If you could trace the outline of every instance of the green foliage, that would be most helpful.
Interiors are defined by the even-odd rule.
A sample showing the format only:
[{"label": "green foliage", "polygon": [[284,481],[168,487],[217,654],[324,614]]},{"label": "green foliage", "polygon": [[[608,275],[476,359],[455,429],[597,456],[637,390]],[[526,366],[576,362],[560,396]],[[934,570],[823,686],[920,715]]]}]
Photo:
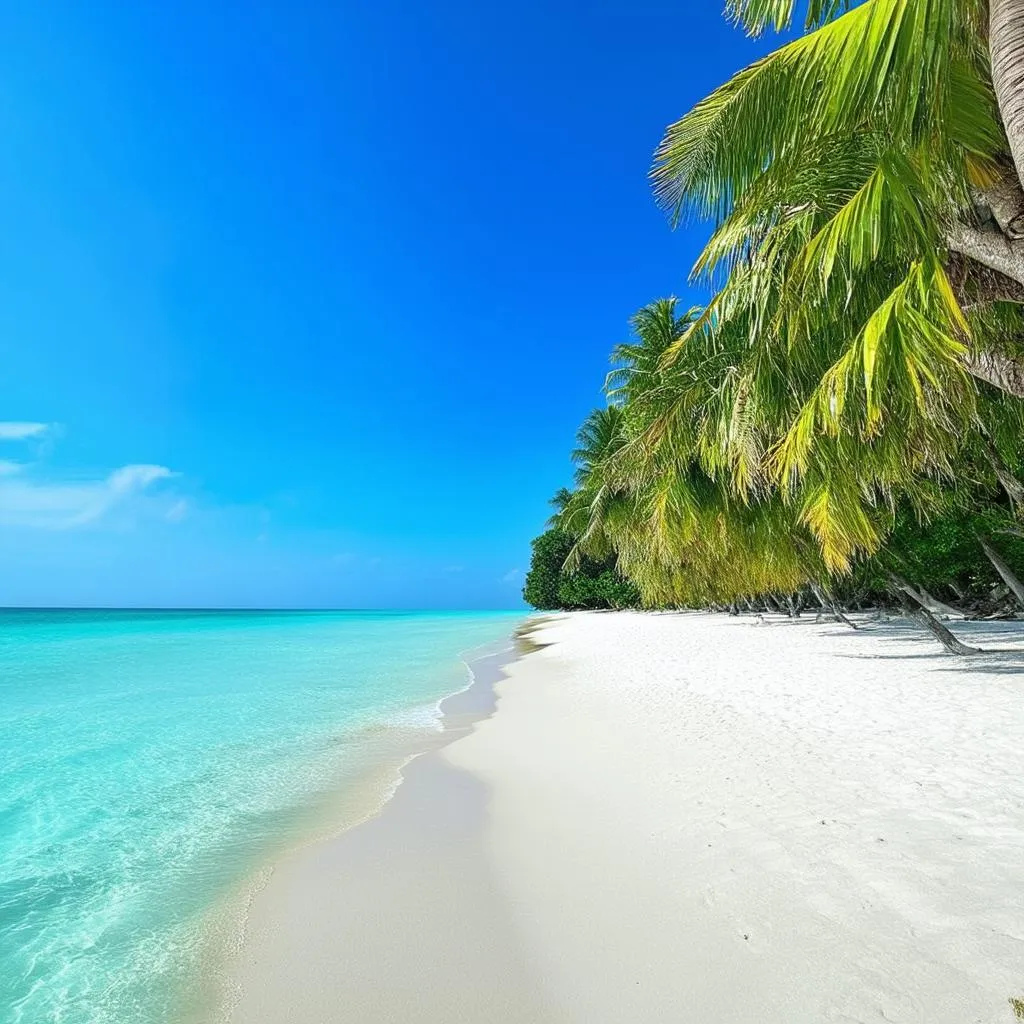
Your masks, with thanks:
[{"label": "green foliage", "polygon": [[[554,520],[570,571],[612,564],[635,585],[647,606],[702,605],[767,593],[789,594],[810,583],[829,593],[882,592],[894,573],[931,590],[945,585],[975,596],[991,590],[996,577],[977,536],[998,548],[1013,570],[1020,565],[1020,541],[1005,533],[1024,497],[1021,484],[1024,401],[996,389],[984,367],[998,351],[1023,371],[1024,307],[949,248],[958,231],[990,230],[980,192],[1019,188],[993,92],[986,35],[987,5],[975,0],[726,0],[727,15],[754,34],[803,22],[807,31],[733,77],[667,129],[652,170],[655,195],[675,222],[686,217],[711,220],[713,233],[692,274],[716,290],[706,308],[679,312],[675,298],[657,300],[633,316],[631,340],[615,348],[606,388],[609,406],[591,413],[576,438],[574,488],[558,494]],[[578,597],[561,579],[551,601]]]},{"label": "green foliage", "polygon": [[[1001,179],[1007,152],[989,76],[984,31],[985,6],[974,0],[868,0],[856,5],[788,0],[729,0],[727,12],[754,33],[785,26],[802,13],[810,30],[739,73],[667,129],[652,170],[656,196],[674,218],[701,217],[713,220],[714,232],[693,273],[719,289],[704,315],[668,353],[693,400],[676,405],[704,469],[719,480],[725,471],[746,502],[778,492],[813,539],[828,570],[841,573],[879,548],[900,502],[919,505],[935,479],[952,485],[967,440],[1000,430],[997,420],[1008,411],[967,376],[971,354],[998,339],[1024,336],[1024,318],[1016,307],[973,301],[962,306],[949,276],[946,242],[950,223],[975,224],[975,191]],[[672,424],[648,445],[676,448],[684,426]]]},{"label": "green foliage", "polygon": [[583,559],[579,568],[572,572],[564,572],[559,587],[560,606],[567,609],[630,608],[641,606],[640,595],[635,585],[619,573],[613,564],[592,562],[588,559]]},{"label": "green foliage", "polygon": [[540,610],[555,610],[561,607],[559,593],[563,565],[573,546],[573,540],[566,534],[552,528],[533,540],[531,563],[524,582],[523,597],[528,604]]},{"label": "green foliage", "polygon": [[895,574],[937,595],[954,601],[968,599],[984,600],[994,588],[1003,586],[1000,577],[981,547],[978,537],[985,537],[999,552],[1017,575],[1024,578],[1024,539],[1004,532],[1016,528],[1010,510],[994,495],[976,496],[969,504],[947,508],[924,523],[908,509],[898,516],[895,528],[881,551],[854,572],[855,582],[868,591],[884,592],[889,575]]},{"label": "green foliage", "polygon": [[635,586],[616,570],[614,556],[601,562],[584,557],[573,570],[565,569],[565,563],[574,545],[573,539],[562,531],[551,528],[533,541],[531,565],[525,581],[523,595],[525,600],[534,607],[542,610],[615,608],[636,607],[641,601]]},{"label": "green foliage", "polygon": [[[771,468],[785,450],[785,435],[767,433],[759,421],[773,402],[774,374],[780,374],[780,392],[792,388],[786,363],[745,369],[735,364],[749,344],[745,336],[732,349],[729,332],[692,310],[679,317],[674,299],[652,303],[633,318],[634,341],[616,348],[607,384],[612,405],[589,416],[577,437],[575,487],[555,496],[557,552],[550,560],[582,574],[578,582],[567,583],[549,568],[546,602],[549,607],[593,607],[599,598],[610,604],[631,604],[599,582],[603,566],[613,566],[635,585],[647,607],[704,606],[767,593],[792,593],[812,583],[831,593],[884,595],[894,574],[927,588],[983,601],[999,580],[977,537],[985,536],[1018,572],[1022,543],[1004,531],[1017,528],[1007,493],[1022,470],[1021,401],[981,392],[969,403],[974,418],[955,435],[944,426],[939,434],[922,418],[920,433],[906,434],[907,423],[869,439],[857,435],[828,439],[830,464],[787,484],[772,477]],[[910,436],[923,446],[940,435],[943,440],[931,464],[910,448]],[[849,471],[859,463],[873,470],[873,487]]]}]

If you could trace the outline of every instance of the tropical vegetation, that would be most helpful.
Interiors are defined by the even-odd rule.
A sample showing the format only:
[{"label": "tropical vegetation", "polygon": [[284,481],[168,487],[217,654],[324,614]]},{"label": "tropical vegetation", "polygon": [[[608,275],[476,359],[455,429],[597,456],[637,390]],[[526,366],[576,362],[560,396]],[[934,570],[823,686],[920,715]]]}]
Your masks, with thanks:
[{"label": "tropical vegetation", "polygon": [[617,570],[614,555],[599,562],[582,555],[572,572],[565,569],[565,564],[574,546],[574,538],[558,529],[553,528],[547,530],[533,541],[531,567],[526,577],[523,591],[525,600],[534,607],[543,610],[566,609],[628,608],[641,606],[640,595],[635,585]]},{"label": "tropical vegetation", "polygon": [[1024,603],[1024,553],[1018,516],[1024,497],[1024,226],[1024,0],[806,0],[729,0],[726,13],[749,32],[784,31],[801,15],[805,31],[729,80],[667,129],[651,170],[654,194],[675,223],[694,218],[710,221],[711,235],[692,272],[710,296],[702,307],[682,310],[674,299],[657,300],[634,315],[632,340],[614,349],[605,407],[592,413],[579,432],[574,487],[556,496],[552,528],[572,541],[560,572],[569,580],[588,560],[615,568],[648,606],[796,606],[811,599],[839,613],[843,600],[898,600],[931,610],[953,601],[987,615]]}]

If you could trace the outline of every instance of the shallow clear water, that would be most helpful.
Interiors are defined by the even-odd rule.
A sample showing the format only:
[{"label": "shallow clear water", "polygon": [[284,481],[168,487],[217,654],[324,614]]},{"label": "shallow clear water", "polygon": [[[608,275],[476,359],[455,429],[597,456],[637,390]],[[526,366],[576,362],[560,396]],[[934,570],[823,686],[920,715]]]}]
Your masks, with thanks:
[{"label": "shallow clear water", "polygon": [[0,611],[0,1021],[22,1024],[140,1024],[168,1018],[171,994],[201,954],[203,914],[257,865],[314,797],[338,787],[369,726],[430,724],[439,698],[464,686],[468,677],[459,653],[507,638],[520,616],[513,613],[392,613]]}]

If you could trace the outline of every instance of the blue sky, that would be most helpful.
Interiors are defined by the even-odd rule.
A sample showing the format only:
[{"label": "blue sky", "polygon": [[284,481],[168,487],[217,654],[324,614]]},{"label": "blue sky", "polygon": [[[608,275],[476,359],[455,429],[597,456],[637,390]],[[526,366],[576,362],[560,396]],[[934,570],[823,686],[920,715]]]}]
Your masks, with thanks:
[{"label": "blue sky", "polygon": [[41,0],[0,14],[0,272],[0,604],[405,607],[514,607],[547,500],[570,476],[568,455],[579,420],[598,402],[609,353],[634,309],[660,295],[682,294],[705,229],[671,231],[650,198],[645,172],[662,129],[714,86],[765,49],[724,22],[718,2],[526,2],[510,8],[459,0],[379,0],[372,5],[312,3],[61,4]]}]

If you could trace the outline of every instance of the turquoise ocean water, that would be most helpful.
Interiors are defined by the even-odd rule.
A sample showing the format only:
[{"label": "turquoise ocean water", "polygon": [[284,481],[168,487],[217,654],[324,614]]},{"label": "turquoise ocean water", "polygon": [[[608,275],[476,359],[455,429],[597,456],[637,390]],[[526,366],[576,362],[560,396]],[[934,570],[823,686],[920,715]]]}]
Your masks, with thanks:
[{"label": "turquoise ocean water", "polygon": [[434,726],[438,700],[469,682],[460,653],[505,641],[522,616],[512,613],[405,613],[0,611],[0,1021],[15,1024],[146,1024],[170,1019],[184,979],[203,968],[204,924],[210,910],[271,854],[319,796],[335,792],[356,768],[363,738],[386,727],[407,730]]}]

